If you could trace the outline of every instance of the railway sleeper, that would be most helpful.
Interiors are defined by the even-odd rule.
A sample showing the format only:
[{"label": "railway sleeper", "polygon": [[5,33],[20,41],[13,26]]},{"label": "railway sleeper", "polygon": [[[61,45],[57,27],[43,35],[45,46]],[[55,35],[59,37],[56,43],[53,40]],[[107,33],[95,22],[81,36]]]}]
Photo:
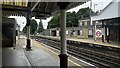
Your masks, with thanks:
[{"label": "railway sleeper", "polygon": [[[119,66],[120,65],[113,62],[111,62],[107,60],[105,60],[101,58],[97,57],[93,55],[91,55],[88,53],[81,52],[81,53],[74,50],[75,49],[71,50],[72,51],[76,53],[77,54],[82,54],[80,53],[84,54],[86,56],[93,58],[93,59],[98,61],[98,60],[102,62],[104,61],[104,63],[107,62],[105,63],[109,63],[109,65],[117,66],[115,65]],[[105,57],[104,56],[104,58],[105,58]]]},{"label": "railway sleeper", "polygon": [[[86,53],[95,57],[96,56],[100,57],[100,58],[104,58],[105,60],[109,60],[109,62],[113,63],[114,61],[114,64],[119,65],[120,65],[119,62],[120,60],[114,59],[116,58],[111,58],[107,56],[103,55],[101,56],[101,54],[89,52],[86,51]],[[83,52],[84,50],[79,51],[81,50],[78,51]]]},{"label": "railway sleeper", "polygon": [[104,64],[91,59],[91,58],[86,57],[82,55],[79,55],[73,52],[69,51],[68,52],[68,53],[73,55],[74,56],[80,58],[78,59],[83,59],[83,60],[88,62],[96,66],[101,67],[110,67],[106,64]]},{"label": "railway sleeper", "polygon": [[[76,51],[73,52],[78,53]],[[95,57],[94,55],[93,57]],[[56,47],[55,46],[55,48],[56,48]],[[88,54],[89,54],[89,53],[88,52]],[[92,57],[91,56],[91,58],[92,58]],[[98,60],[98,57],[97,58]],[[103,60],[102,59],[102,61],[103,61]]]}]

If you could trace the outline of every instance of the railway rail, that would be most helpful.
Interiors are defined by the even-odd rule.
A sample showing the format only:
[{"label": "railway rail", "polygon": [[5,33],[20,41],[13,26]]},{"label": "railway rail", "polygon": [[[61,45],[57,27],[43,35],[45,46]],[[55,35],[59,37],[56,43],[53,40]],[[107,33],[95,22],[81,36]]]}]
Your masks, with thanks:
[{"label": "railway rail", "polygon": [[[120,54],[118,53],[120,53],[119,49],[107,48],[99,46],[101,45],[96,46],[98,45],[89,45],[87,42],[86,44],[79,42],[68,40],[67,41],[68,46],[67,44],[68,52],[68,53],[76,57],[92,64],[96,66],[96,67],[105,68],[119,68],[120,66],[120,57],[119,59]],[[60,50],[60,40],[47,38],[41,37],[36,37],[36,40],[45,44],[47,44],[47,45],[57,49]]]}]

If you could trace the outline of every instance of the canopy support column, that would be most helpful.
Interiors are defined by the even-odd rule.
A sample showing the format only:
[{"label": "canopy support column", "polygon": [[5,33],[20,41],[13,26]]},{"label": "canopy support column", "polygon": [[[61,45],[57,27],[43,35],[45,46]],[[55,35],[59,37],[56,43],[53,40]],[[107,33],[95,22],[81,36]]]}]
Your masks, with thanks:
[{"label": "canopy support column", "polygon": [[119,31],[118,29],[119,33],[118,32],[119,36],[118,34],[119,41],[118,39],[118,46],[120,43],[120,24],[118,25],[119,27]]},{"label": "canopy support column", "polygon": [[[107,34],[106,35],[106,40],[108,44],[109,42],[109,26],[107,23],[106,30]],[[106,22],[108,23],[108,21]]]},{"label": "canopy support column", "polygon": [[96,43],[96,25],[97,21],[96,20],[94,27],[94,40]]},{"label": "canopy support column", "polygon": [[32,49],[31,50],[31,46],[30,33],[30,17],[31,19],[30,14],[30,10],[27,14],[27,25],[26,23],[27,29],[27,42],[26,49],[27,51],[31,51]]},{"label": "canopy support column", "polygon": [[106,43],[105,42],[106,36],[106,27],[104,23],[104,20],[102,23],[102,42]]},{"label": "canopy support column", "polygon": [[57,3],[60,8],[60,38],[61,42],[60,40],[61,44],[61,51],[59,55],[60,59],[60,68],[68,68],[68,58],[67,51],[66,38],[66,10],[65,10],[68,4],[67,2],[62,3],[64,2],[59,3],[61,2]]},{"label": "canopy support column", "polygon": [[27,44],[26,48],[30,50],[31,49],[31,45],[30,34],[30,26],[27,26]]}]

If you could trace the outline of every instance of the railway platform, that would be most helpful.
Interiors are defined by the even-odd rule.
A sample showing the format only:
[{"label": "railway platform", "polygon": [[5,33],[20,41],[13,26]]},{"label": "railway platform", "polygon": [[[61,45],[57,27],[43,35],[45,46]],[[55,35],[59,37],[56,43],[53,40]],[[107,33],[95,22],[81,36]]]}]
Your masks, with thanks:
[{"label": "railway platform", "polygon": [[[67,46],[67,50],[68,54],[70,54],[80,59],[84,59],[83,60],[92,64],[98,67],[102,68],[106,67],[107,68],[118,68],[120,64],[119,61],[120,63],[120,57],[119,59],[120,54],[118,53],[120,53],[120,49],[119,47],[115,47],[112,45],[113,46],[98,44],[96,41],[95,43],[93,42],[94,43],[90,42],[91,41],[93,40],[91,40],[88,42],[84,39],[85,40],[79,39],[81,40],[77,40],[73,38],[67,38],[67,42],[66,40]],[[39,42],[44,42],[44,44],[48,44],[47,45],[59,50],[61,50],[61,42],[59,37],[49,36],[37,36],[36,35],[35,40]]]},{"label": "railway platform", "polygon": [[[20,36],[20,39],[17,40],[17,45],[15,47],[11,47],[3,48],[3,52],[2,55],[3,59],[2,63],[3,61],[2,65],[3,63],[3,68],[17,68],[15,67],[20,68],[58,68],[60,67],[60,63],[58,55],[59,55],[59,51],[57,51],[57,50],[47,46],[45,44],[38,42],[33,39],[32,40],[32,51],[27,51],[25,50],[26,44],[26,37],[24,36]],[[77,58],[70,56],[72,55],[69,55],[68,64],[69,68],[88,68],[93,67],[91,68],[95,67],[93,65],[88,63],[81,60],[75,59]]]},{"label": "railway platform", "polygon": [[[74,37],[67,37],[67,40],[75,41],[80,42],[86,43],[99,45],[103,46],[108,47],[120,48],[120,43],[116,42],[109,43],[105,42],[105,43],[98,39],[95,41],[93,41],[95,40],[91,38],[87,39],[82,39]],[[59,39],[60,41],[60,37],[58,36],[47,36],[39,35],[39,36],[52,39]]]}]

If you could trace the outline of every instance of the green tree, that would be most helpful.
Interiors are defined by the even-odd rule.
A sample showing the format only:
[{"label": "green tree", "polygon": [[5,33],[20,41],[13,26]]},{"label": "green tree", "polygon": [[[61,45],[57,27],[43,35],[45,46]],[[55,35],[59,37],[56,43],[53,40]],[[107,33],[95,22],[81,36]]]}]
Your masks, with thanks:
[{"label": "green tree", "polygon": [[31,34],[35,34],[36,30],[37,30],[37,26],[38,26],[36,21],[33,19],[29,22],[31,23],[30,26],[30,32]]},{"label": "green tree", "polygon": [[40,33],[44,30],[43,25],[41,20],[40,20],[38,28],[38,31],[36,32]]},{"label": "green tree", "polygon": [[[69,27],[77,27],[78,25],[78,21],[79,19],[83,19],[90,18],[90,14],[95,15],[97,13],[95,13],[88,7],[86,8],[84,8],[80,9],[76,14],[75,10],[74,12],[67,12],[66,15],[67,13],[66,18],[66,26]],[[60,27],[60,14],[57,14],[54,16],[53,17],[48,23],[48,27],[46,28],[53,28]],[[90,12],[91,12],[92,13],[90,13]]]},{"label": "green tree", "polygon": [[83,8],[78,11],[77,14],[78,19],[83,19],[90,18],[90,14],[93,15],[97,14],[96,13],[92,11],[93,10],[88,7],[87,8]]},{"label": "green tree", "polygon": [[[71,12],[67,12],[67,13],[66,17],[67,15],[66,19],[67,18],[66,22],[66,26],[69,27],[76,26],[78,24],[78,20],[76,12],[72,12],[71,14]],[[53,17],[48,23],[48,24],[47,28],[50,29],[48,28],[53,28],[60,27],[60,14],[57,14],[54,16]]]},{"label": "green tree", "polygon": [[67,12],[67,16],[66,19],[67,17],[66,22],[66,26],[69,27],[74,27],[78,26],[78,20],[76,12],[74,11],[75,12],[70,13],[72,12]]},{"label": "green tree", "polygon": [[48,24],[47,28],[51,28],[60,27],[60,14],[57,14],[54,16],[53,17],[48,23]]}]

